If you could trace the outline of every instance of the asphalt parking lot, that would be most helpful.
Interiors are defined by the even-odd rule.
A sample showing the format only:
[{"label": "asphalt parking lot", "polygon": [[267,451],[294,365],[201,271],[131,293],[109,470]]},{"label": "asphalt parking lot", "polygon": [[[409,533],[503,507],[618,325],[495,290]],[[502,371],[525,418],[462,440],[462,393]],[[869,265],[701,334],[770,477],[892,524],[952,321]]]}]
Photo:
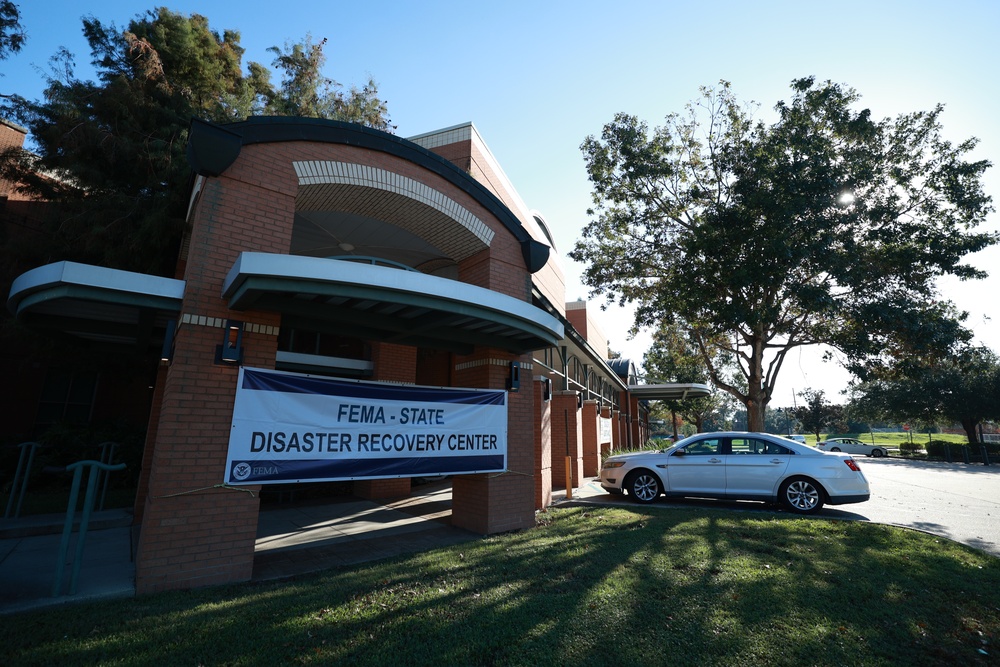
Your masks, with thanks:
[{"label": "asphalt parking lot", "polygon": [[[877,459],[855,456],[870,483],[872,496],[869,501],[857,504],[824,507],[817,516],[821,518],[866,521],[906,527],[923,531],[972,546],[1000,558],[1000,461],[990,465],[917,461],[893,457]],[[775,508],[760,503],[661,499],[663,505],[687,506],[728,507],[749,511],[774,512]],[[616,503],[628,504],[633,502],[624,496],[612,496],[604,492],[596,481],[590,481],[576,492],[576,499],[585,502]]]}]

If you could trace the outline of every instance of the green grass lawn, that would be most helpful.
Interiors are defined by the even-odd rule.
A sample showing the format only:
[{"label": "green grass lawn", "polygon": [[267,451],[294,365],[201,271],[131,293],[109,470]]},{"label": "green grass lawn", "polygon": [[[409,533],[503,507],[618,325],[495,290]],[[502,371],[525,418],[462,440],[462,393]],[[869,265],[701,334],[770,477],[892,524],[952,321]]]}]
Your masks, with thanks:
[{"label": "green grass lawn", "polygon": [[871,524],[697,508],[654,508],[563,508],[540,513],[537,528],[371,564],[333,570],[280,583],[238,585],[74,605],[2,617],[0,627],[1,663],[13,665],[606,665],[1000,665],[1000,559],[924,533]]}]

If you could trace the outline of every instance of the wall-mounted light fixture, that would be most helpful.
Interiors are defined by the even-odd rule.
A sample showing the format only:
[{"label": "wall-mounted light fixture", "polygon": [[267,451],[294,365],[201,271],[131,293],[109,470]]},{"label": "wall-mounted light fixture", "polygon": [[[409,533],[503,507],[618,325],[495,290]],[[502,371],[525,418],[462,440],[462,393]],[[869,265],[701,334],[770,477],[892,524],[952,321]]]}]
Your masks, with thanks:
[{"label": "wall-mounted light fixture", "polygon": [[242,344],[243,328],[243,321],[228,320],[223,331],[223,341],[221,345],[217,346],[216,352],[215,363],[220,364],[231,364],[240,365],[243,361],[243,348]]},{"label": "wall-mounted light fixture", "polygon": [[507,381],[506,387],[509,392],[518,392],[520,383],[520,361],[510,361],[510,375]]},{"label": "wall-mounted light fixture", "polygon": [[164,336],[163,344],[161,350],[161,356],[160,360],[162,364],[166,365],[172,360],[174,351],[174,339],[176,327],[176,320],[171,319],[167,321]]},{"label": "wall-mounted light fixture", "polygon": [[551,401],[552,395],[552,385],[553,387],[552,379],[548,377],[543,377],[543,401],[547,402]]}]

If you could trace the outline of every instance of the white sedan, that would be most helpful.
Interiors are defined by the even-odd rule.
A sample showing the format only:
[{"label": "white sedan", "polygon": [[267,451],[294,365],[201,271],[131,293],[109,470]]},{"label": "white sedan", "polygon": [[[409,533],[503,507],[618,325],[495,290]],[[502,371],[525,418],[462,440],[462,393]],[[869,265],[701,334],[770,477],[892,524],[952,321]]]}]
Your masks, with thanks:
[{"label": "white sedan", "polygon": [[857,463],[847,454],[826,452],[782,438],[763,433],[726,432],[698,434],[682,440],[667,449],[609,456],[604,462],[600,476],[601,487],[614,494],[625,492],[637,502],[652,503],[662,494],[675,497],[691,497],[779,502],[792,512],[803,514],[816,513],[825,503],[830,505],[864,502],[870,499],[869,484]]},{"label": "white sedan", "polygon": [[871,444],[852,438],[830,438],[817,444],[817,449],[830,452],[842,452],[852,454],[862,454],[866,456],[876,457],[883,457],[888,455],[888,449],[884,446]]}]

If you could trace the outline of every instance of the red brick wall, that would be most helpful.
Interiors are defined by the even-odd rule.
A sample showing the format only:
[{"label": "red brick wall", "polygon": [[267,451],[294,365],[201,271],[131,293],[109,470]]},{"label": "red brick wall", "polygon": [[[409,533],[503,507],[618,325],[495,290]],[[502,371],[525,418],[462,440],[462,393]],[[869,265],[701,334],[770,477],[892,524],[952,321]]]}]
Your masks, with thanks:
[{"label": "red brick wall", "polygon": [[[453,481],[452,524],[476,533],[489,534],[534,527],[534,402],[535,382],[522,382],[519,391],[508,393],[507,473],[457,476]],[[530,361],[529,356],[515,357],[504,351],[488,348],[480,348],[471,356],[456,356],[456,369],[453,374],[455,386],[503,389],[510,374],[509,361],[519,360],[524,368]]]},{"label": "red brick wall", "polygon": [[535,448],[534,468],[535,494],[535,509],[543,509],[551,505],[553,484],[552,473],[552,444],[551,401],[545,401],[543,396],[545,384],[543,380],[534,381],[535,389],[535,412],[533,421]]},{"label": "red brick wall", "polygon": [[598,444],[599,422],[598,401],[585,400],[581,413],[582,449],[582,477],[587,478],[594,477],[599,473],[600,457]]},{"label": "red brick wall", "polygon": [[552,438],[552,466],[553,488],[566,489],[566,461],[568,455],[570,468],[570,485],[575,488],[580,485],[583,451],[582,428],[578,406],[579,393],[575,391],[556,391],[554,395],[551,408]]},{"label": "red brick wall", "polygon": [[[258,506],[257,497],[242,489],[222,488],[238,369],[212,363],[224,330],[212,322],[183,321],[176,335],[174,358],[165,376],[157,424],[153,425],[149,475],[136,562],[136,589],[141,593],[249,579],[252,570]],[[528,302],[531,284],[517,240],[475,200],[459,188],[413,164],[392,156],[349,146],[290,142],[247,146],[225,175],[207,180],[194,209],[188,259],[180,264],[187,285],[181,313],[189,318],[235,319],[277,329],[280,317],[270,312],[231,312],[221,295],[223,280],[241,251],[289,252],[298,183],[292,160],[332,160],[364,163],[424,182],[455,200],[494,229],[496,235],[490,248],[460,263],[460,279]],[[525,382],[517,393],[508,393],[508,473],[456,477],[453,484],[453,524],[485,535],[534,526],[534,382]],[[505,388],[511,360],[520,360],[527,370],[530,355],[516,356],[501,350],[482,348],[467,356],[454,358],[451,379],[455,386]],[[416,349],[387,344],[372,346],[376,380],[415,382],[417,363]],[[245,365],[273,369],[277,345],[277,335],[244,332]],[[382,488],[408,484],[410,480],[389,480]]]},{"label": "red brick wall", "polygon": [[[154,441],[141,531],[136,558],[136,589],[138,594],[250,579],[252,569],[258,510],[257,487],[218,488],[225,479],[225,464],[239,367],[214,364],[216,346],[223,341],[224,328],[196,321],[182,322],[175,338],[174,358],[167,372]],[[249,146],[229,174],[206,182],[194,214],[189,256],[184,276],[186,287],[181,316],[233,319],[277,328],[280,323],[277,313],[230,311],[221,296],[223,281],[241,250],[288,252],[297,183],[284,150],[266,151],[262,146]],[[243,332],[246,366],[274,368],[277,336]]]},{"label": "red brick wall", "polygon": [[[407,383],[411,384],[415,382],[418,348],[388,343],[372,343],[373,380],[385,382]],[[373,480],[359,480],[352,483],[352,493],[359,497],[369,499],[400,498],[409,495],[411,488],[411,478],[392,478]]]}]

